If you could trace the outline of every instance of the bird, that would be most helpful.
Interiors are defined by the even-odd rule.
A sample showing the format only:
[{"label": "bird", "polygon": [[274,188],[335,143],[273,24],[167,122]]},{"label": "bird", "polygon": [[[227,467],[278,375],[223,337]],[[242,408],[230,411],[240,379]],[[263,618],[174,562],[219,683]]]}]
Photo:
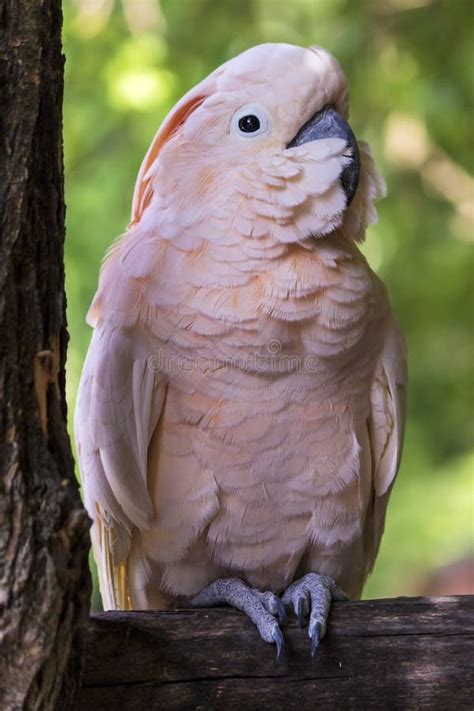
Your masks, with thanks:
[{"label": "bird", "polygon": [[374,202],[387,191],[366,143],[357,140],[348,122],[348,82],[338,61],[322,47],[271,43],[252,47],[219,67],[183,96],[165,118],[144,158],[135,184],[130,225],[107,253],[87,319],[93,331],[78,390],[74,430],[85,504],[93,523],[91,535],[104,609],[164,609],[188,603],[198,607],[230,604],[249,616],[264,641],[275,645],[278,657],[284,645],[282,626],[289,610],[306,628],[313,656],[325,633],[332,600],[358,599],[378,553],[389,496],[399,467],[403,441],[407,375],[406,345],[384,286],[358,247],[377,216]]}]

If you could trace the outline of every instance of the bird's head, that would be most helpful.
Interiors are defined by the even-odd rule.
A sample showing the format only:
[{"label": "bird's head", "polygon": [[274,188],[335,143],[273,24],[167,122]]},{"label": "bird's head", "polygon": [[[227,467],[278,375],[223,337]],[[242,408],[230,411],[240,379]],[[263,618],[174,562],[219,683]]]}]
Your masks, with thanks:
[{"label": "bird's head", "polygon": [[374,167],[367,145],[358,143],[348,123],[348,96],[347,81],[339,64],[327,51],[317,47],[307,49],[285,44],[265,44],[250,49],[222,66],[184,96],[165,119],[154,139],[140,169],[133,201],[132,224],[142,223],[148,229],[158,229],[164,239],[180,239],[187,233],[213,240],[225,240],[230,226],[245,238],[269,238],[273,241],[290,243],[328,234],[336,229],[344,230],[355,240],[363,239],[366,224],[375,220],[373,200],[383,194],[384,184]]}]

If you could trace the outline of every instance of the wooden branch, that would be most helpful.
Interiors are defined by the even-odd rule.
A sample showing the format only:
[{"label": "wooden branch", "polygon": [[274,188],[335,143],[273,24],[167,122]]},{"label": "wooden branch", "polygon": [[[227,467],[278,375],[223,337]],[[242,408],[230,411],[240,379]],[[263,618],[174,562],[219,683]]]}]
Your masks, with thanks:
[{"label": "wooden branch", "polygon": [[471,709],[474,705],[474,595],[446,598],[403,598],[351,603],[334,603],[327,634],[313,660],[310,655],[307,630],[301,630],[292,618],[284,626],[286,649],[283,660],[276,661],[274,647],[261,641],[255,628],[241,613],[227,608],[154,612],[100,613],[91,617],[86,648],[85,674],[77,708],[83,711],[138,711],[158,709],[273,709],[277,711],[315,709],[399,709],[405,711],[412,709]]}]

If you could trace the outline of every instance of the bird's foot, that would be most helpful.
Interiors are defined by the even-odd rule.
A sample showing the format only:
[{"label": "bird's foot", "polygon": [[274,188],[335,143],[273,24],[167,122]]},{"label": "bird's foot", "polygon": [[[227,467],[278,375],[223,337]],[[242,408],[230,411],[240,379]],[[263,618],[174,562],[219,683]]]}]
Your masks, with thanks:
[{"label": "bird's foot", "polygon": [[315,655],[320,642],[326,631],[327,618],[332,600],[348,600],[347,596],[329,576],[316,573],[309,573],[290,585],[282,596],[283,604],[292,606],[302,628],[305,624],[309,614],[308,632],[311,642],[311,656]]},{"label": "bird's foot", "polygon": [[226,604],[242,611],[251,619],[256,626],[263,641],[276,644],[277,660],[283,648],[284,639],[278,623],[283,623],[286,618],[285,608],[280,598],[271,592],[262,592],[246,585],[242,580],[235,578],[229,578],[215,581],[195,596],[191,601],[192,606],[205,607]]}]

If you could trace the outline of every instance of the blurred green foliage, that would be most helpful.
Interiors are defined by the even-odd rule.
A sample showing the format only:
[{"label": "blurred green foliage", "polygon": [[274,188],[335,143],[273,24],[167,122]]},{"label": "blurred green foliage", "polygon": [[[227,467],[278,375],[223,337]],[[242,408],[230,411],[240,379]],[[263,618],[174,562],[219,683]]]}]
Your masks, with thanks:
[{"label": "blurred green foliage", "polygon": [[389,189],[388,198],[379,204],[379,224],[371,229],[364,249],[373,265],[389,287],[393,304],[408,339],[410,354],[409,414],[404,459],[389,509],[386,531],[376,568],[365,590],[366,596],[388,596],[413,592],[424,571],[465,554],[473,545],[473,472],[472,365],[473,319],[472,181],[473,133],[469,108],[473,90],[474,44],[472,34],[472,2],[465,0],[221,0],[65,0],[64,40],[66,57],[65,122],[66,195],[68,203],[66,257],[69,326],[68,397],[72,413],[81,366],[91,333],[83,320],[96,286],[99,266],[105,250],[128,222],[134,180],[143,155],[164,115],[183,93],[221,63],[253,44],[270,41],[323,45],[338,57],[350,79],[352,101],[351,122],[356,135],[369,141]]}]

